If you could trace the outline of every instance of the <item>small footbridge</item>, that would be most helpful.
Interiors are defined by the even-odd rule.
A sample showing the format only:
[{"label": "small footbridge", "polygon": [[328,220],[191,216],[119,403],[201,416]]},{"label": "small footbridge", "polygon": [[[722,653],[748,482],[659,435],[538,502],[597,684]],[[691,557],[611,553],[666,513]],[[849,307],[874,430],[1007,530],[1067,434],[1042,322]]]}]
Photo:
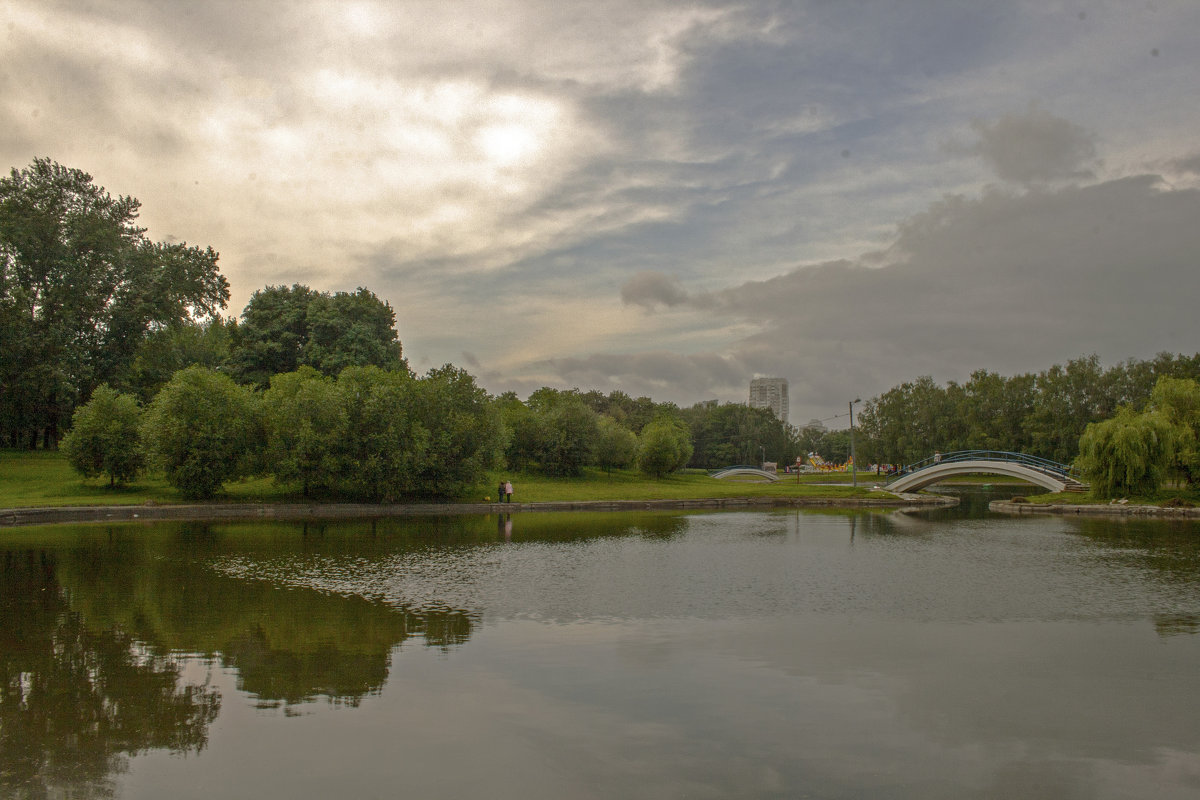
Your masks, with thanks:
[{"label": "small footbridge", "polygon": [[905,468],[888,480],[886,490],[893,492],[913,492],[952,476],[983,473],[1014,477],[1040,486],[1052,492],[1087,492],[1088,486],[1076,479],[1070,466],[1027,454],[1000,451],[966,450],[938,454]]},{"label": "small footbridge", "polygon": [[780,480],[779,475],[751,465],[736,465],[709,472],[709,476],[717,479],[736,478],[753,478],[762,481],[776,482]]}]

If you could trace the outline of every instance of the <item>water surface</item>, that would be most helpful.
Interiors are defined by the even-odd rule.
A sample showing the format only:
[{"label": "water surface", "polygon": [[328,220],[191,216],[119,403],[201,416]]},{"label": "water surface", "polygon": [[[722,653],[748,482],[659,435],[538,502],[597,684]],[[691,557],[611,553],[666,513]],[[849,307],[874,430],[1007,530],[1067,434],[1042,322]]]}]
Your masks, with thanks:
[{"label": "water surface", "polygon": [[1195,523],[998,517],[984,511],[984,496],[969,493],[963,509],[914,513],[754,513],[552,514],[295,524],[174,524],[41,527],[0,531],[0,797],[440,797],[1195,798],[1200,792],[1200,528]]}]

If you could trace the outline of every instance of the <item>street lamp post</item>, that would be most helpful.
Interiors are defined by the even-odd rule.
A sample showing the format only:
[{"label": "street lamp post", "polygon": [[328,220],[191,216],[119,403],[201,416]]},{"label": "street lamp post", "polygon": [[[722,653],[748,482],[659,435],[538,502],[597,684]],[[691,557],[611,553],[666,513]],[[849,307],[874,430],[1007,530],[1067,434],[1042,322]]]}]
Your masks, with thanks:
[{"label": "street lamp post", "polygon": [[855,451],[853,404],[861,402],[861,398],[856,398],[848,403],[849,408],[850,426],[850,453],[851,461],[853,486],[857,488],[857,463]]}]

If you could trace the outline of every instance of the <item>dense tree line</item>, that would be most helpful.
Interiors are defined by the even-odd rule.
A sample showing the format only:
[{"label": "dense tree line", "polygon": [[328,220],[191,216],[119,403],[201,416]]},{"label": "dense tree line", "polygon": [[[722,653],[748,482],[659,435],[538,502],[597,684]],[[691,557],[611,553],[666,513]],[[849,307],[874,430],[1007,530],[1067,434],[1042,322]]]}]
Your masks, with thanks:
[{"label": "dense tree line", "polygon": [[[585,466],[596,466],[608,470],[639,464],[653,466],[646,473],[658,476],[684,467],[691,455],[691,444],[686,425],[674,403],[656,403],[645,397],[634,399],[619,391],[604,395],[598,391],[560,390],[544,387],[532,393],[524,403],[512,392],[497,397],[507,435],[505,460],[510,469],[536,470],[549,475],[566,476],[579,475]],[[665,425],[682,434],[687,443],[678,442],[678,435],[664,437],[660,429]]]},{"label": "dense tree line", "polygon": [[[167,482],[189,499],[213,498],[227,481],[250,475],[270,475],[310,497],[342,497],[391,502],[406,497],[451,497],[479,484],[487,471],[499,466],[504,436],[499,412],[486,392],[466,372],[448,365],[416,378],[406,370],[387,371],[373,366],[347,368],[334,380],[307,366],[274,376],[263,393],[235,383],[228,375],[197,365],[178,371],[138,418],[134,399],[103,387],[76,413],[67,451],[73,466],[85,475],[104,474],[114,481],[131,479],[144,457],[163,472]],[[111,436],[118,427],[124,436]]]},{"label": "dense tree line", "polygon": [[609,469],[635,464],[656,478],[684,467],[693,453],[687,423],[664,407],[637,435],[613,418],[592,410],[576,391],[538,390],[527,404],[510,395],[492,399],[466,371],[447,365],[418,378],[405,369],[385,370],[372,365],[347,367],[334,379],[306,365],[292,372],[275,374],[264,391],[236,383],[229,375],[195,364],[176,372],[142,412],[134,397],[103,386],[76,413],[64,446],[71,464],[85,476],[105,475],[112,483],[131,480],[146,462],[153,465],[188,499],[215,497],[225,482],[250,475],[269,475],[309,497],[351,498],[387,502],[416,497],[453,497],[480,485],[489,471],[506,465],[558,475],[578,475],[589,464]]},{"label": "dense tree line", "polygon": [[[688,423],[694,448],[689,466],[711,469],[738,464],[757,464],[763,461],[774,461],[782,465],[794,463],[797,455],[803,455],[798,432],[775,416],[771,410],[763,408],[752,408],[745,404],[707,402],[697,404],[683,412],[683,418]],[[813,443],[813,449],[819,447],[820,443]]]},{"label": "dense tree line", "polygon": [[1150,360],[1129,360],[1104,370],[1096,356],[1076,359],[1035,374],[1029,373],[1006,377],[984,370],[975,371],[965,383],[936,384],[928,375],[895,387],[866,403],[858,422],[856,446],[861,461],[907,464],[927,458],[936,451],[987,449],[1021,452],[1070,464],[1079,454],[1080,438],[1088,425],[1114,417],[1122,406],[1139,412],[1145,408],[1160,377],[1200,379],[1200,354],[1188,356],[1163,353]]}]

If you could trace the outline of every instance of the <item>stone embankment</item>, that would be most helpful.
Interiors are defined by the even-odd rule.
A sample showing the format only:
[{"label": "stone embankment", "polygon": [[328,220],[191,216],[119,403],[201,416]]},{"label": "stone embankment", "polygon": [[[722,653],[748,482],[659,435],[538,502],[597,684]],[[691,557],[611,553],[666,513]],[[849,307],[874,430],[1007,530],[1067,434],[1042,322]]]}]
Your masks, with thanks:
[{"label": "stone embankment", "polygon": [[60,523],[192,520],[203,521],[332,519],[564,511],[728,510],[758,510],[788,508],[904,508],[955,505],[958,499],[923,495],[888,495],[874,498],[757,497],[674,500],[610,500],[519,503],[371,504],[219,504],[106,506],[0,509],[0,526],[30,525]]},{"label": "stone embankment", "polygon": [[1061,504],[1019,503],[997,500],[989,503],[989,510],[1002,513],[1021,514],[1046,514],[1113,517],[1154,517],[1172,519],[1200,519],[1200,508],[1157,506],[1113,503],[1109,504]]}]

